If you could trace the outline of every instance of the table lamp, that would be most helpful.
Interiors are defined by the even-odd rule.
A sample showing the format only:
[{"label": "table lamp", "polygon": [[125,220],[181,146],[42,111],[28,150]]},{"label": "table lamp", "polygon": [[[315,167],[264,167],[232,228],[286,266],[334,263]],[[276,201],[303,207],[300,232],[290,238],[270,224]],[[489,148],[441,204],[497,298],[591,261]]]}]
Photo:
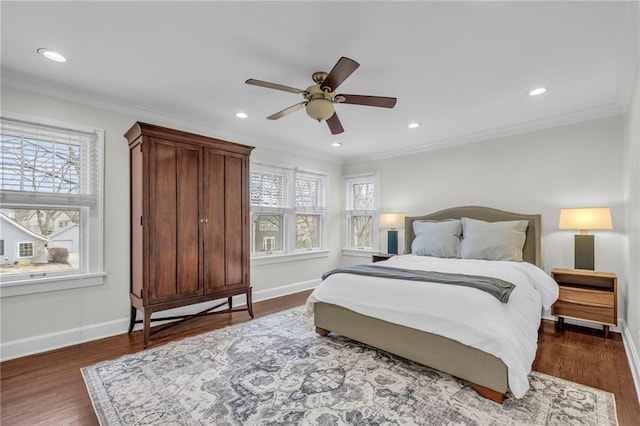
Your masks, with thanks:
[{"label": "table lamp", "polygon": [[380,228],[385,228],[389,229],[387,241],[388,241],[388,247],[387,252],[390,254],[398,254],[398,233],[397,228],[403,228],[404,226],[405,213],[388,213],[386,214],[381,214],[379,222]]},{"label": "table lamp", "polygon": [[594,236],[588,234],[588,230],[613,230],[610,208],[604,207],[599,207],[597,208],[568,208],[560,210],[559,229],[564,229],[579,230],[581,234],[576,234],[574,238],[574,257],[575,269],[579,269],[594,270]]}]

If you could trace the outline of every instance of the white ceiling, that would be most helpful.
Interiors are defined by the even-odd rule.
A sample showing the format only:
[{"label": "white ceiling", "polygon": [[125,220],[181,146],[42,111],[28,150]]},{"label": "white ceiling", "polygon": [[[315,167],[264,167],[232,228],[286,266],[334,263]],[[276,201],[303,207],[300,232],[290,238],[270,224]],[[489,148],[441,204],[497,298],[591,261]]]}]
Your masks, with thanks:
[{"label": "white ceiling", "polygon": [[[620,113],[626,109],[638,58],[637,2],[587,2],[452,2],[101,2],[1,2],[2,83],[134,113],[142,120],[154,119],[188,130],[252,145],[269,146],[336,161],[386,157],[395,153],[409,153]],[[264,117],[303,100],[300,95],[243,84],[248,77],[304,89],[312,83],[311,74],[316,71],[329,71],[342,55],[360,62],[360,68],[345,81],[336,92],[398,97],[396,108],[388,109],[344,104],[335,106],[346,132],[333,136],[325,123],[316,123],[301,110],[274,122]],[[39,47],[53,48],[68,58],[65,64],[53,63],[35,53]],[[539,86],[547,87],[547,94],[533,98],[525,92]],[[245,111],[250,117],[241,121],[234,116],[237,111]],[[423,124],[415,130],[406,128],[412,120]],[[335,140],[344,143],[339,149],[330,146]]]}]

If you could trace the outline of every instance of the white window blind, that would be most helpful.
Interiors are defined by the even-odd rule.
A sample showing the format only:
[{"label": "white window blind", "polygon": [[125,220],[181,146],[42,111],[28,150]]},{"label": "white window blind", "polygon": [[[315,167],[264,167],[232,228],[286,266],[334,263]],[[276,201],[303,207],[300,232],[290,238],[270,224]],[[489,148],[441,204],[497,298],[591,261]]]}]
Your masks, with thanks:
[{"label": "white window blind", "polygon": [[257,170],[251,172],[250,193],[250,201],[252,206],[261,207],[287,208],[288,204],[288,194],[289,174],[286,170],[272,167],[259,166]]},{"label": "white window blind", "polygon": [[19,201],[36,196],[42,200],[58,201],[62,198],[68,200],[70,196],[73,201],[82,204],[92,204],[97,202],[99,188],[98,181],[99,163],[97,133],[63,128],[1,117],[0,122],[0,190],[5,201]]},{"label": "white window blind", "polygon": [[304,172],[296,171],[295,176],[295,202],[296,210],[301,211],[308,209],[313,210],[322,210],[325,206],[325,202],[324,198],[325,194],[325,184],[326,176],[322,175]]},{"label": "white window blind", "polygon": [[361,213],[368,213],[372,214],[377,213],[378,207],[378,198],[377,178],[376,174],[367,175],[347,176],[344,179],[346,186],[346,211],[357,211]]}]

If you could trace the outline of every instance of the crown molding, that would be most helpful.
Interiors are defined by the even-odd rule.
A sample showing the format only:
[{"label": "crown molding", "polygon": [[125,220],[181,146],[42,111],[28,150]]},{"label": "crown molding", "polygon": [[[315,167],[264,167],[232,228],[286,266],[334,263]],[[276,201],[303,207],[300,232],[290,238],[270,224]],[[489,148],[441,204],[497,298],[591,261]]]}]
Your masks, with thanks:
[{"label": "crown molding", "polygon": [[[292,152],[292,147],[251,133],[241,133],[215,128],[211,128],[210,124],[198,122],[191,119],[157,110],[144,105],[127,103],[110,98],[101,96],[91,92],[82,91],[72,87],[54,84],[46,81],[31,78],[7,71],[2,71],[2,85],[38,94],[52,97],[132,116],[141,121],[146,121],[195,133],[210,135],[217,138],[233,141],[241,141],[245,144],[287,152]],[[334,156],[308,150],[304,155],[294,152],[303,157],[335,164],[344,164],[344,159]]]},{"label": "crown molding", "polygon": [[618,104],[611,104],[605,106],[589,110],[538,120],[520,123],[511,126],[507,126],[486,131],[471,133],[438,140],[405,149],[384,152],[367,156],[360,156],[356,159],[348,159],[345,164],[349,164],[366,161],[387,159],[442,149],[520,134],[586,121],[618,115],[625,112],[625,108]]}]

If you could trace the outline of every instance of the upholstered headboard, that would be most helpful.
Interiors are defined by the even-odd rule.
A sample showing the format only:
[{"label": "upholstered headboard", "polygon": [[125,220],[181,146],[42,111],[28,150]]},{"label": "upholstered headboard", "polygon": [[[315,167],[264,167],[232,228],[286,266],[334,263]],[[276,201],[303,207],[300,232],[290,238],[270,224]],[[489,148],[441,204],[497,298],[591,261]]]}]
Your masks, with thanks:
[{"label": "upholstered headboard", "polygon": [[462,206],[443,210],[422,216],[410,217],[405,217],[405,253],[411,253],[411,245],[415,237],[413,226],[413,222],[417,220],[434,220],[459,219],[464,217],[491,222],[519,220],[529,220],[529,225],[526,232],[526,240],[523,249],[523,260],[536,265],[542,269],[542,244],[541,221],[541,215],[537,214],[522,214],[504,211],[487,207],[473,206]]}]

